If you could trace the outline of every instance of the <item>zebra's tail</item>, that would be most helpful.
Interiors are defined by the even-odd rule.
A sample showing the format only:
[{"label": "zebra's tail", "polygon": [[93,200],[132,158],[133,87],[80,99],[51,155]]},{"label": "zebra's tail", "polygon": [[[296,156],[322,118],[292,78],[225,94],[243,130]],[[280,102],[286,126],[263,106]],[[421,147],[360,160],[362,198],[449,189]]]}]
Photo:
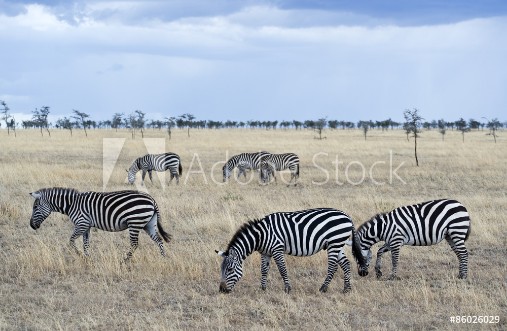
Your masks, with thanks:
[{"label": "zebra's tail", "polygon": [[356,261],[362,268],[366,268],[366,262],[367,262],[361,251],[361,247],[354,228],[352,228],[352,252],[353,256]]},{"label": "zebra's tail", "polygon": [[465,237],[464,241],[466,241],[468,239],[471,232],[471,223],[472,225],[470,218],[469,221],[469,226],[466,234]]},{"label": "zebra's tail", "polygon": [[161,224],[161,218],[158,206],[154,200],[155,208],[155,210],[157,214],[157,226],[159,235],[160,235],[165,242],[169,242],[171,239],[171,238],[170,234],[166,232],[163,228]]},{"label": "zebra's tail", "polygon": [[182,166],[180,161],[178,167],[180,177],[182,174],[182,169],[183,171]]}]

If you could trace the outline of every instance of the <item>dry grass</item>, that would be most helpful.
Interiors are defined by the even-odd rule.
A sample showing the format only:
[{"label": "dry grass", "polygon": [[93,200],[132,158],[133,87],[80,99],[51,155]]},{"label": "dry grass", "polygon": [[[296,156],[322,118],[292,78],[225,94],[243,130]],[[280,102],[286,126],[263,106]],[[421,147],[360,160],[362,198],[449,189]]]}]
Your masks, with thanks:
[{"label": "dry grass", "polygon": [[[17,139],[0,131],[0,330],[23,329],[51,330],[102,329],[225,329],[303,329],[436,330],[457,329],[449,320],[450,315],[499,315],[500,325],[464,325],[470,329],[507,329],[507,220],[507,200],[505,188],[507,181],[507,140],[501,136],[497,144],[482,132],[469,132],[463,145],[460,133],[449,132],[444,143],[437,132],[424,132],[419,146],[420,167],[415,167],[412,146],[401,131],[370,131],[366,142],[359,131],[328,131],[326,140],[316,140],[310,131],[219,130],[215,131],[192,130],[190,140],[184,131],[175,131],[171,140],[165,140],[166,150],[178,153],[182,158],[184,173],[180,185],[161,185],[157,177],[153,186],[148,180],[146,187],[161,207],[164,227],[173,235],[167,260],[160,257],[156,245],[143,233],[130,271],[120,263],[128,248],[128,232],[112,233],[91,231],[91,261],[85,261],[68,249],[67,243],[73,227],[63,215],[52,215],[37,232],[29,228],[32,200],[28,193],[43,187],[60,186],[102,191],[103,138],[126,138],[106,190],[127,189],[125,169],[134,158],[146,152],[142,139],[132,140],[128,132],[92,131],[87,139],[78,130],[71,139],[68,132],[53,131],[51,139],[34,131],[19,131]],[[474,225],[467,246],[470,253],[469,280],[457,280],[458,262],[446,243],[431,247],[407,247],[401,250],[399,281],[376,281],[372,271],[367,278],[359,278],[354,270],[352,281],[353,290],[348,296],[341,293],[343,283],[340,270],[326,295],[317,292],[325,276],[327,263],[325,252],[306,258],[288,258],[288,270],[294,291],[285,296],[281,279],[275,267],[271,270],[267,292],[260,291],[260,260],[257,253],[246,259],[244,277],[230,295],[218,294],[220,258],[213,251],[225,247],[237,227],[244,222],[271,212],[295,210],[324,206],[341,209],[350,214],[358,225],[374,214],[398,206],[444,197],[459,199],[469,210]],[[302,160],[300,183],[296,188],[279,185],[259,186],[255,177],[247,186],[231,180],[227,185],[215,184],[212,177],[221,182],[221,164],[215,164],[238,152],[262,150],[274,152],[296,152]],[[147,137],[164,138],[163,132],[149,131]],[[372,171],[373,180],[385,183],[379,186],[370,179],[370,167],[378,161]],[[389,254],[385,256],[384,271],[390,268]],[[390,178],[390,162],[398,172]],[[361,182],[363,172],[359,163],[365,166],[365,180]]]}]

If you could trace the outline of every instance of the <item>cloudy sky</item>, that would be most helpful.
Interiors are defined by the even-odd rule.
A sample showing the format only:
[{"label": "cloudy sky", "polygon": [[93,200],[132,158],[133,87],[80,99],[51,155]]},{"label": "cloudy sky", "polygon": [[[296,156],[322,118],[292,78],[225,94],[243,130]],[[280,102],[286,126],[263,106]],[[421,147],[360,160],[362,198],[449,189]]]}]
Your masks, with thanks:
[{"label": "cloudy sky", "polygon": [[144,111],[149,119],[192,113],[197,119],[234,120],[300,120],[326,117],[339,120],[402,119],[403,110],[417,107],[425,119],[494,118],[507,119],[507,2],[503,0],[432,0],[416,1],[394,0],[259,0],[43,1],[20,1],[0,0],[0,96],[19,119],[37,108],[48,105],[55,116],[69,115],[75,109],[88,113],[96,120],[110,119],[115,112],[131,113],[137,109]]}]

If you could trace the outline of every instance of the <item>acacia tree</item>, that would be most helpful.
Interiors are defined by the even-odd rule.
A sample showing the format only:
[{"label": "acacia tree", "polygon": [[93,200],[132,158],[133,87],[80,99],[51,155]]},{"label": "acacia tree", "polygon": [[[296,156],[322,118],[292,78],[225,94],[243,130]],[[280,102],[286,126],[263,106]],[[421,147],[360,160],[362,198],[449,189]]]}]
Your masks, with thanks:
[{"label": "acacia tree", "polygon": [[439,132],[442,136],[442,141],[444,141],[444,137],[446,133],[446,122],[442,119],[438,121],[437,125],[439,129]]},{"label": "acacia tree", "polygon": [[413,110],[407,109],[404,112],[404,116],[405,120],[404,127],[407,133],[407,138],[411,134],[414,139],[414,151],[416,163],[416,166],[419,166],[418,162],[417,149],[417,138],[419,137],[418,133],[421,133],[419,129],[421,125],[423,118],[419,115],[419,111],[416,107]]},{"label": "acacia tree", "polygon": [[57,125],[63,129],[66,129],[70,131],[71,136],[72,138],[73,132],[73,128],[76,123],[71,121],[69,118],[65,117],[62,119],[58,119],[56,123],[57,123]]},{"label": "acacia tree", "polygon": [[496,137],[498,136],[496,133],[496,132],[502,125],[498,119],[496,118],[495,118],[490,121],[488,121],[487,126],[490,130],[490,133],[488,133],[494,137],[494,141],[496,144]]},{"label": "acacia tree", "polygon": [[72,116],[72,118],[76,119],[76,123],[80,124],[83,128],[85,133],[86,138],[87,137],[87,133],[86,128],[87,125],[90,125],[90,121],[86,120],[90,115],[85,113],[78,110],[73,109],[73,113],[76,115]]},{"label": "acacia tree", "polygon": [[467,124],[467,121],[462,118],[459,119],[459,120],[455,122],[456,127],[462,134],[463,144],[464,142],[465,132],[471,131]]},{"label": "acacia tree", "polygon": [[14,133],[14,134],[16,138],[16,133],[15,129],[16,125],[16,122],[14,118],[9,112],[10,108],[7,105],[5,101],[1,100],[0,101],[0,105],[4,108],[2,109],[1,110],[2,118],[5,122],[8,131],[8,135],[10,135],[10,130],[12,129]]},{"label": "acacia tree", "polygon": [[167,131],[169,138],[170,140],[171,138],[171,132],[172,126],[173,128],[176,123],[176,118],[174,117],[165,117],[165,123],[167,126]]},{"label": "acacia tree", "polygon": [[327,119],[325,118],[321,118],[314,122],[314,129],[319,135],[319,137],[317,139],[321,140],[326,138],[325,136],[323,139],[322,135],[322,132],[326,126],[327,124]]},{"label": "acacia tree", "polygon": [[124,115],[123,113],[115,113],[111,122],[111,127],[115,129],[117,133],[118,128],[122,126],[123,125]]},{"label": "acacia tree", "polygon": [[33,115],[32,116],[32,120],[35,125],[35,126],[40,128],[41,136],[43,136],[43,128],[45,128],[48,133],[49,136],[51,136],[49,129],[48,116],[50,112],[50,107],[48,106],[44,106],[39,110],[35,109],[35,111],[32,111]]},{"label": "acacia tree", "polygon": [[187,134],[189,138],[190,136],[190,128],[193,124],[193,120],[195,119],[195,116],[189,113],[184,114],[179,116],[179,120],[182,125],[187,127]]}]

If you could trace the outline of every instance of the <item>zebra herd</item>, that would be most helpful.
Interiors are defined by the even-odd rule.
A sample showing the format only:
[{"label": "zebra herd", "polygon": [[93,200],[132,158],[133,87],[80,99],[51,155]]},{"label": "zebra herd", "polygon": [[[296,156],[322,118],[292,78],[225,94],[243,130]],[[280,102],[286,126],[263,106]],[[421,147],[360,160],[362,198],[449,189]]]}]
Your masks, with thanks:
[{"label": "zebra herd", "polygon": [[[345,246],[352,246],[352,253],[360,276],[367,276],[372,256],[371,247],[381,241],[385,244],[378,250],[375,266],[376,277],[381,278],[381,257],[386,252],[391,251],[392,269],[389,279],[396,279],[400,249],[403,245],[426,246],[437,244],[445,238],[458,258],[459,264],[458,278],[466,279],[468,271],[468,253],[464,243],[470,235],[471,221],[466,208],[457,200],[441,199],[397,208],[389,212],[375,215],[356,229],[350,216],[342,211],[330,208],[319,208],[290,212],[277,212],[246,223],[234,234],[225,251],[216,251],[223,259],[221,266],[220,292],[227,293],[231,291],[242,276],[242,264],[247,257],[257,250],[261,255],[261,289],[266,290],[268,272],[273,258],[284,283],[285,292],[289,293],[291,289],[285,262],[285,254],[296,256],[310,256],[322,250],[327,250],[328,262],[327,275],[319,291],[326,292],[338,266],[344,271],[344,293],[351,291],[350,263],[344,251]],[[84,256],[89,256],[90,231],[92,227],[111,232],[129,229],[130,245],[125,260],[129,261],[138,245],[138,236],[143,229],[159,247],[161,255],[165,256],[163,241],[169,243],[171,237],[162,227],[159,209],[154,199],[149,194],[129,190],[113,192],[79,192],[73,188],[43,188],[29,194],[35,199],[29,226],[37,230],[52,211],[68,215],[75,227],[70,239],[70,246],[79,253],[74,241],[82,235]],[[227,181],[235,167],[239,169],[238,178],[248,170],[259,170],[261,181],[269,182],[277,170],[289,169],[295,186],[299,173],[299,158],[294,153],[278,154],[259,152],[235,155],[228,160],[223,168],[223,180]],[[136,173],[141,170],[143,183],[146,171],[152,181],[152,171],[170,171],[171,179],[176,178],[177,184],[182,173],[182,168],[179,156],[173,153],[155,155],[148,154],[135,160],[128,171],[128,183],[134,183]]]}]

